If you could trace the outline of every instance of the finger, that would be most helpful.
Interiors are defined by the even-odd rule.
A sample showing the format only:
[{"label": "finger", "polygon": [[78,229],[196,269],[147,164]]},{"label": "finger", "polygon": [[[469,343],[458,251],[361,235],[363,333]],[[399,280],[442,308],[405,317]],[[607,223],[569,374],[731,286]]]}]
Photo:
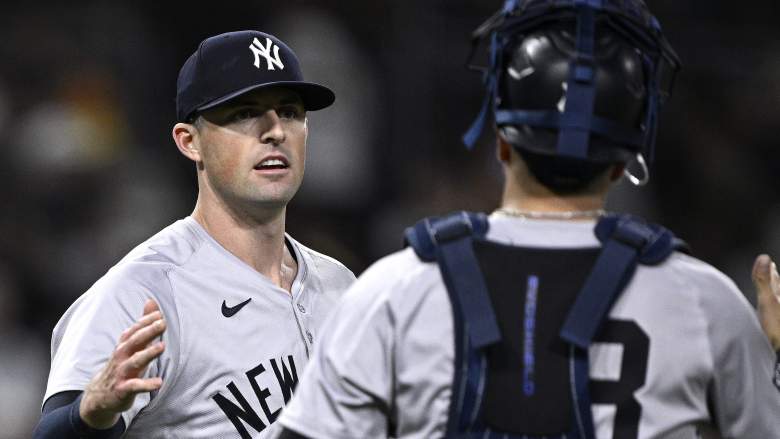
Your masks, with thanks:
[{"label": "finger", "polygon": [[130,377],[138,377],[154,359],[158,358],[164,351],[164,342],[157,342],[135,353],[122,363],[122,368],[125,372],[125,376]]},{"label": "finger", "polygon": [[145,303],[143,310],[143,314],[146,315],[160,310],[159,306],[156,301],[152,299],[148,299]]},{"label": "finger", "polygon": [[771,258],[766,254],[761,254],[755,259],[752,271],[752,278],[754,283],[758,286],[758,282],[763,281],[766,279],[769,279],[769,274],[772,262]]},{"label": "finger", "polygon": [[780,299],[780,275],[778,272],[776,264],[773,261],[771,264],[771,272],[770,270],[771,282],[770,280],[771,291],[776,298]]},{"label": "finger", "polygon": [[120,336],[119,341],[122,342],[126,340],[136,332],[140,329],[153,323],[163,317],[161,312],[156,311],[149,314],[145,315],[140,318],[131,326],[124,331]]},{"label": "finger", "polygon": [[129,395],[158,390],[162,385],[162,379],[159,377],[152,377],[150,378],[135,378],[126,380],[119,384],[116,389],[125,397]]},{"label": "finger", "polygon": [[780,320],[780,276],[774,261],[770,266],[770,272],[769,274],[770,278],[768,291],[764,292],[761,302],[762,306],[768,307],[775,316]]},{"label": "finger", "polygon": [[[769,256],[765,254],[761,254],[755,260],[752,272],[752,278],[757,294],[757,298],[760,303],[765,303],[775,296],[775,294],[772,290],[772,267],[774,264]],[[777,274],[775,269],[775,275]]]},{"label": "finger", "polygon": [[763,330],[769,339],[774,349],[780,349],[780,275],[778,275],[776,264],[766,255],[760,255],[756,260],[753,269],[753,281],[756,289],[759,320]]},{"label": "finger", "polygon": [[138,330],[131,335],[117,346],[117,351],[127,356],[132,356],[135,352],[145,348],[153,339],[162,335],[166,328],[165,320],[159,319]]}]

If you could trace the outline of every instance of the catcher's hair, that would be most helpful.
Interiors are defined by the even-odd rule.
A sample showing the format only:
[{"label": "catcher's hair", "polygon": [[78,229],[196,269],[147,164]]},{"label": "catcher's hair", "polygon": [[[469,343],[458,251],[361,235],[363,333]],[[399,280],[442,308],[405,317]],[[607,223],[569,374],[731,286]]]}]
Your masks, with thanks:
[{"label": "catcher's hair", "polygon": [[570,195],[587,194],[594,190],[593,183],[611,169],[612,163],[596,163],[563,157],[535,153],[519,148],[513,148],[521,156],[534,178],[557,195]]}]

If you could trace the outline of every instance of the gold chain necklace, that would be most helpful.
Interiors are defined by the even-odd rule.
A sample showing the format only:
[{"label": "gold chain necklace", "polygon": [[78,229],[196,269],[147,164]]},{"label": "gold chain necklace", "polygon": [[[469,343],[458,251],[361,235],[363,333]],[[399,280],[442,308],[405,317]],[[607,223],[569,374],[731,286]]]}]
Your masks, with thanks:
[{"label": "gold chain necklace", "polygon": [[523,210],[512,208],[504,207],[496,210],[494,212],[502,215],[527,219],[554,220],[594,219],[603,216],[607,213],[604,209],[573,211],[537,211]]}]

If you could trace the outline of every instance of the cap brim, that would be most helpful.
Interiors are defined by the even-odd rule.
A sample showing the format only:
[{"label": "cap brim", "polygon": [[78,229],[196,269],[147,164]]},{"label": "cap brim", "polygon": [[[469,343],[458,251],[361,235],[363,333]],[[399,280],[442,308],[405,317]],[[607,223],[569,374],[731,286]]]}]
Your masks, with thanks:
[{"label": "cap brim", "polygon": [[276,87],[289,89],[299,94],[303,102],[305,110],[310,111],[314,111],[326,108],[335,102],[335,95],[333,91],[326,87],[315,83],[296,81],[278,81],[253,85],[233,92],[202,105],[196,108],[195,111],[203,111],[218,106],[246,93],[256,90]]}]

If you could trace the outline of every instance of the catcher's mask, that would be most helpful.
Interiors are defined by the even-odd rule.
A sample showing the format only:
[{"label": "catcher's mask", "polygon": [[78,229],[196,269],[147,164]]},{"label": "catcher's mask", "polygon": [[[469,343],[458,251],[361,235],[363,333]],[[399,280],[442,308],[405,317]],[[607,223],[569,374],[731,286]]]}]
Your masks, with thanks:
[{"label": "catcher's mask", "polygon": [[[680,66],[679,59],[663,35],[659,24],[641,0],[506,0],[502,8],[473,32],[471,53],[467,63],[470,68],[483,72],[487,94],[481,112],[462,140],[470,150],[483,130],[489,111],[493,114],[500,135],[515,147],[542,154],[556,155],[598,163],[625,163],[637,156],[643,165],[642,154],[652,161],[659,106],[670,96],[674,77]],[[475,66],[474,57],[485,40],[489,41],[489,55],[486,67]]]}]

